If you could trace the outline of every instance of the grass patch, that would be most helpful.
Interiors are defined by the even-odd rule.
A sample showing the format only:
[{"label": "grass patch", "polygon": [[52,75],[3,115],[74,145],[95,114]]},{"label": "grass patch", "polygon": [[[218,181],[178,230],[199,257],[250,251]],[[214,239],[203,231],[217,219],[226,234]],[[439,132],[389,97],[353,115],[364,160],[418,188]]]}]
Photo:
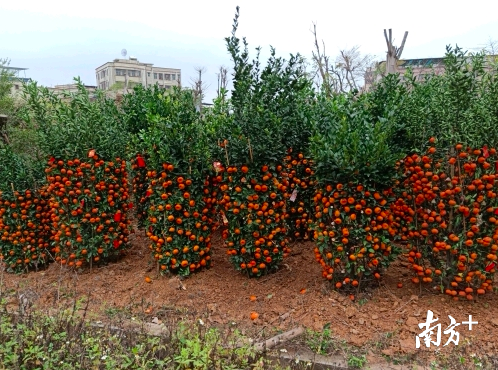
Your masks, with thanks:
[{"label": "grass patch", "polygon": [[[104,327],[90,325],[86,316],[86,309],[81,302],[74,302],[73,307],[57,310],[52,314],[31,308],[26,314],[7,310],[6,300],[0,301],[0,369],[114,369],[224,369],[277,369],[278,367],[254,351],[251,345],[237,346],[244,338],[235,328],[225,332],[199,324],[179,322],[175,329],[159,336],[149,335],[144,329],[136,330],[128,328]],[[111,316],[117,313],[110,311]]]}]

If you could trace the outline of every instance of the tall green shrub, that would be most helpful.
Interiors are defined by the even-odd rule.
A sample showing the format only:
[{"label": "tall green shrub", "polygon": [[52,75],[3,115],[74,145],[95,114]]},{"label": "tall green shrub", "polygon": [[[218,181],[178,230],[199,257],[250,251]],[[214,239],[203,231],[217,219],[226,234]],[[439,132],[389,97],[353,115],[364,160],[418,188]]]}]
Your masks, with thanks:
[{"label": "tall green shrub", "polygon": [[26,86],[24,96],[26,103],[23,117],[26,121],[34,124],[38,133],[38,144],[46,154],[52,156],[56,159],[69,160],[76,158],[87,158],[89,150],[93,149],[103,158],[107,160],[113,160],[117,157],[124,158],[127,141],[127,134],[122,117],[114,101],[106,97],[103,92],[98,90],[95,97],[91,98],[89,93],[79,79],[75,79],[78,89],[75,93],[62,92],[58,94],[50,91],[46,88],[40,87],[34,82]]},{"label": "tall green shrub", "polygon": [[367,283],[381,278],[381,274],[400,252],[400,248],[393,243],[398,227],[389,209],[393,195],[391,189],[396,177],[395,166],[399,156],[391,144],[394,130],[392,119],[373,115],[368,108],[368,96],[357,96],[349,94],[328,98],[321,96],[317,105],[315,132],[311,142],[312,157],[316,167],[316,176],[318,183],[315,196],[314,235],[316,241],[315,256],[323,269],[322,276],[332,282],[337,289],[355,290],[360,289]]}]

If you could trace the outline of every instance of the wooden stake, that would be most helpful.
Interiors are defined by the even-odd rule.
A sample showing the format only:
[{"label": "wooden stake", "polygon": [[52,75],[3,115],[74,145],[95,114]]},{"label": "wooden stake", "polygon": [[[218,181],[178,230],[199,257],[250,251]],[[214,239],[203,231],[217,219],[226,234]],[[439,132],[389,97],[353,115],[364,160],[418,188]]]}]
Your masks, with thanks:
[{"label": "wooden stake", "polygon": [[252,149],[250,142],[250,139],[248,138],[249,151],[251,162],[252,164],[253,160],[253,156]]},{"label": "wooden stake", "polygon": [[227,168],[229,165],[229,160],[227,148],[227,147],[226,143],[224,146],[226,156],[227,164]]}]

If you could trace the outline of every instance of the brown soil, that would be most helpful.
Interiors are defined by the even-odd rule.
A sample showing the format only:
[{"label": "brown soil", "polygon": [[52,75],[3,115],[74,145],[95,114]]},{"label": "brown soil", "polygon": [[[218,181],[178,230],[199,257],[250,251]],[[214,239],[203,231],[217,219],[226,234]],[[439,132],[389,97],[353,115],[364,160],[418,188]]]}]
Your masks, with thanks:
[{"label": "brown soil", "polygon": [[[266,338],[299,325],[319,331],[329,322],[333,336],[357,347],[370,348],[370,353],[392,357],[422,354],[423,349],[415,350],[415,336],[422,331],[417,325],[425,321],[427,310],[432,310],[441,323],[443,331],[450,323],[449,314],[459,322],[468,321],[470,314],[477,323],[470,332],[467,325],[460,325],[456,329],[460,334],[460,347],[466,343],[467,354],[489,355],[498,353],[498,342],[495,331],[498,324],[498,294],[487,294],[476,301],[454,301],[446,296],[435,293],[425,286],[421,289],[410,282],[411,275],[401,260],[395,263],[384,275],[378,287],[356,297],[353,303],[348,296],[330,290],[329,284],[321,278],[321,266],[314,260],[313,243],[295,243],[291,246],[292,252],[278,272],[260,279],[251,279],[235,271],[229,262],[220,238],[215,234],[213,258],[215,262],[212,268],[192,276],[180,282],[176,277],[160,276],[150,258],[146,240],[141,231],[132,235],[133,247],[124,258],[117,262],[77,273],[62,270],[58,265],[52,264],[47,270],[21,275],[3,275],[2,292],[10,292],[9,305],[13,308],[18,305],[15,294],[27,289],[35,290],[39,295],[36,305],[43,308],[53,307],[62,302],[69,303],[82,296],[90,296],[88,311],[103,319],[117,312],[150,319],[156,316],[162,319],[200,318],[209,325],[222,326],[234,322],[248,335],[256,339]],[[441,352],[455,350],[454,344],[443,347],[450,336],[442,334]],[[254,310],[260,317],[253,322],[249,316]],[[152,283],[145,283],[145,276],[151,276]],[[432,355],[425,350],[426,355],[433,356],[435,347],[431,346]],[[250,295],[256,296],[258,300],[251,302]],[[401,281],[403,288],[396,287]]]}]

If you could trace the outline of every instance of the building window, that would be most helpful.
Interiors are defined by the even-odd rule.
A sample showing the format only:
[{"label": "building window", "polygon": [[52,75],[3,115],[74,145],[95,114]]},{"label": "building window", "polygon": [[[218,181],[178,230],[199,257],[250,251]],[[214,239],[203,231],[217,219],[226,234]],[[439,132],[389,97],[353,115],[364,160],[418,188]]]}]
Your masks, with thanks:
[{"label": "building window", "polygon": [[128,70],[128,75],[131,77],[140,77],[140,71],[138,70]]},{"label": "building window", "polygon": [[157,73],[154,73],[154,79],[157,79],[158,77]]},{"label": "building window", "polygon": [[170,74],[164,74],[164,79],[168,81],[171,79]]},{"label": "building window", "polygon": [[176,75],[174,74],[171,75],[172,77],[173,82],[176,78]]},{"label": "building window", "polygon": [[147,72],[147,76],[150,77],[151,73],[150,75],[150,72]]},{"label": "building window", "polygon": [[161,73],[159,73],[159,80],[163,80],[163,74]]},{"label": "building window", "polygon": [[116,69],[116,76],[125,76],[126,74],[126,70],[122,69]]}]

